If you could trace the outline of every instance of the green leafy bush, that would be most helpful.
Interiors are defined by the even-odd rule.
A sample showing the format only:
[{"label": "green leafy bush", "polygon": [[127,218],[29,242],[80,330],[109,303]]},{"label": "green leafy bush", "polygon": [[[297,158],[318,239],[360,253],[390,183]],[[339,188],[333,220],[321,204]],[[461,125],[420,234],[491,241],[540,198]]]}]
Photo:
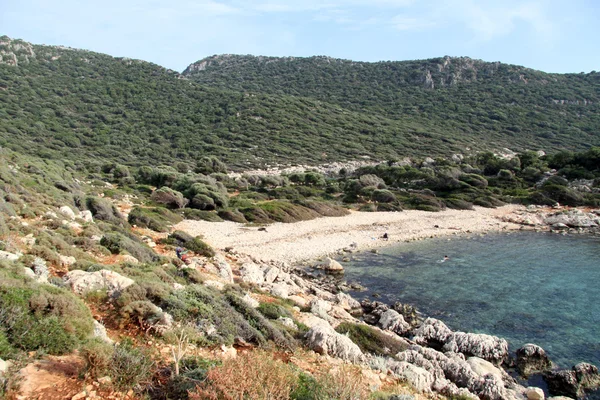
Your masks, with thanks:
[{"label": "green leafy bush", "polygon": [[150,262],[157,261],[160,257],[155,253],[148,246],[143,243],[135,241],[128,237],[116,232],[107,233],[100,239],[100,244],[108,249],[112,254],[119,254],[123,252],[127,252],[141,262]]},{"label": "green leafy bush", "polygon": [[158,232],[167,232],[170,225],[180,222],[183,219],[178,215],[164,208],[159,207],[155,208],[138,207],[134,207],[131,211],[128,217],[128,223],[141,227],[146,227]]}]

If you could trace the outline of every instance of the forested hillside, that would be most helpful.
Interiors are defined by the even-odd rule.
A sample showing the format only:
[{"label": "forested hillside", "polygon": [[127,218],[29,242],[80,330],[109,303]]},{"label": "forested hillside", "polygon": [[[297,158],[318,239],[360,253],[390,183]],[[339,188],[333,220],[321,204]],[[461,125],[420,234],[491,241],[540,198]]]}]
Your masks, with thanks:
[{"label": "forested hillside", "polygon": [[599,74],[577,75],[551,75],[518,67],[480,62],[467,59],[447,59],[389,63],[358,63],[320,57],[304,59],[277,59],[242,56],[219,56],[191,66],[183,75],[151,63],[61,47],[34,45],[4,36],[0,38],[0,145],[21,152],[56,158],[108,160],[130,165],[151,165],[170,164],[175,160],[193,163],[208,155],[215,155],[236,169],[267,165],[304,163],[315,164],[369,157],[376,160],[386,160],[409,156],[439,156],[485,150],[514,149],[577,150],[600,144],[598,101]]}]

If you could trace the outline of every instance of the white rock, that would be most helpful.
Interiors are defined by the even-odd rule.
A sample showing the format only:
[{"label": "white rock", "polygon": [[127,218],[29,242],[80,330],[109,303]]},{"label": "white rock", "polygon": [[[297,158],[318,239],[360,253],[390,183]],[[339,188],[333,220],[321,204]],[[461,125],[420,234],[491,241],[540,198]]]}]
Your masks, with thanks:
[{"label": "white rock", "polygon": [[220,291],[224,290],[225,285],[223,282],[212,280],[207,280],[203,282],[204,286],[210,287]]},{"label": "white rock", "polygon": [[496,367],[490,362],[478,357],[469,357],[466,361],[470,366],[473,371],[474,372],[479,375],[482,376],[490,374],[494,376],[499,380],[503,379],[502,371]]},{"label": "white rock", "polygon": [[93,335],[94,337],[98,338],[107,343],[112,344],[115,342],[107,336],[106,328],[99,322],[95,320],[93,322],[94,326],[94,330]]},{"label": "white rock", "polygon": [[73,292],[81,295],[91,291],[106,289],[109,296],[113,296],[135,283],[132,279],[125,277],[113,271],[104,269],[102,270],[93,272],[89,272],[78,270],[68,272],[64,277],[65,284],[69,286]]},{"label": "white rock", "polygon": [[311,313],[325,320],[329,320],[332,318],[327,313],[332,310],[332,304],[324,300],[316,298],[310,303],[311,309]]},{"label": "white rock", "polygon": [[61,206],[59,210],[62,214],[72,220],[76,218],[76,215],[74,211],[68,206]]},{"label": "white rock", "polygon": [[287,299],[289,295],[289,287],[287,284],[283,283],[278,283],[271,286],[270,293],[276,296],[280,297],[284,299]]},{"label": "white rock", "polygon": [[433,318],[427,318],[419,327],[415,332],[413,340],[420,344],[426,344],[430,341],[435,341],[441,343],[445,343],[448,338],[452,335],[452,331],[441,321]]},{"label": "white rock", "polygon": [[92,211],[86,210],[79,212],[79,218],[80,218],[87,222],[93,222],[93,216],[91,212]]},{"label": "white rock", "polygon": [[252,297],[249,293],[246,293],[242,299],[243,302],[247,305],[252,308],[256,308],[260,305],[259,301],[258,301]]},{"label": "white rock", "polygon": [[497,363],[502,361],[508,354],[508,342],[504,339],[489,335],[481,334],[459,332],[455,332],[448,339],[443,350],[472,355]]},{"label": "white rock", "polygon": [[410,330],[411,326],[404,319],[402,315],[393,309],[390,309],[382,313],[380,318],[379,323],[382,329],[386,329],[394,332],[399,335],[402,335]]},{"label": "white rock", "polygon": [[77,261],[75,257],[61,255],[59,256],[61,264],[64,267],[69,267],[73,265]]},{"label": "white rock", "polygon": [[139,262],[140,261],[136,258],[128,254],[125,254],[120,256],[121,262],[127,263],[138,264]]},{"label": "white rock", "polygon": [[338,262],[328,257],[327,257],[324,262],[319,265],[318,264],[318,268],[325,270],[325,271],[339,273],[344,271],[344,269],[342,265]]},{"label": "white rock", "polygon": [[309,301],[306,299],[302,297],[295,295],[293,295],[288,297],[288,299],[292,301],[300,307],[303,308],[307,307],[309,305]]},{"label": "white rock", "polygon": [[277,278],[281,271],[280,272],[279,268],[272,266],[268,266],[264,271],[264,279],[266,283],[273,283]]},{"label": "white rock", "polygon": [[11,253],[5,251],[1,251],[0,249],[0,260],[16,261],[21,257],[17,254]]},{"label": "white rock", "polygon": [[434,378],[431,373],[423,368],[417,366],[404,361],[392,362],[388,363],[388,367],[393,373],[393,374],[409,383],[417,390],[421,392],[431,392],[431,388],[434,382]]},{"label": "white rock", "polygon": [[27,267],[23,267],[23,271],[26,276],[32,279],[37,279],[37,275],[35,274],[33,270]]},{"label": "white rock", "polygon": [[260,284],[264,283],[264,275],[262,271],[259,266],[253,263],[244,263],[240,268],[240,274],[243,281],[249,283]]},{"label": "white rock", "polygon": [[545,399],[545,395],[542,389],[537,387],[528,387],[526,390],[525,394],[526,394],[528,400],[543,400]]},{"label": "white rock", "polygon": [[174,282],[173,285],[172,284],[174,290],[179,291],[185,289],[185,286],[176,282]]},{"label": "white rock", "polygon": [[293,319],[286,317],[279,317],[278,320],[280,322],[285,326],[291,329],[297,330],[297,327],[293,320]]},{"label": "white rock", "polygon": [[10,363],[1,359],[0,360],[0,378],[2,378],[7,371],[10,365]]},{"label": "white rock", "polygon": [[217,268],[219,276],[225,280],[229,283],[233,283],[234,282],[233,278],[233,274],[231,266],[223,255],[218,254],[213,257],[215,267]]},{"label": "white rock", "polygon": [[355,309],[357,309],[361,307],[360,303],[349,295],[341,292],[335,295],[336,303],[348,311]]},{"label": "white rock", "polygon": [[321,320],[311,328],[306,334],[307,346],[318,353],[335,357],[355,363],[364,360],[364,355],[360,349],[350,338],[335,331],[326,320]]}]

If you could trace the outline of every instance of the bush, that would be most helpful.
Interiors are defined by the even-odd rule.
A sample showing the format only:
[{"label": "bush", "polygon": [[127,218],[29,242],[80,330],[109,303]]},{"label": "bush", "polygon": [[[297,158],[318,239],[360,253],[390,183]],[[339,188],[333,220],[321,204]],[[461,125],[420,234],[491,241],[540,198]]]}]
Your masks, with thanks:
[{"label": "bush", "polygon": [[284,307],[277,304],[271,303],[260,303],[257,310],[267,318],[276,320],[280,317],[287,317],[291,318],[291,313]]},{"label": "bush", "polygon": [[190,393],[189,399],[224,399],[222,398],[257,400],[267,399],[276,400],[287,400],[298,384],[297,372],[290,366],[278,360],[274,359],[270,353],[257,350],[252,352],[242,354],[235,358],[224,361],[223,365],[213,368],[208,372],[206,382],[196,388],[194,392]]},{"label": "bush", "polygon": [[378,189],[373,191],[372,196],[372,200],[377,202],[384,203],[391,203],[397,200],[396,199],[395,195],[390,191],[385,189]]},{"label": "bush", "polygon": [[236,210],[219,210],[218,214],[221,219],[226,220],[239,223],[246,223],[248,222],[244,215],[239,210],[235,209]]},{"label": "bush", "polygon": [[357,324],[346,322],[342,322],[336,329],[337,332],[345,334],[355,343],[360,347],[363,352],[367,352],[383,356],[385,355],[392,356],[402,351],[406,350],[406,345],[404,341],[400,340],[392,335],[387,334],[372,327],[364,324]]},{"label": "bush", "polygon": [[141,262],[151,262],[159,260],[160,257],[156,254],[146,245],[140,242],[137,242],[128,237],[116,232],[111,233],[106,233],[100,241],[100,244],[108,249],[113,254],[119,254],[125,251],[137,259]]},{"label": "bush", "polygon": [[113,385],[120,390],[128,390],[134,388],[139,388],[149,382],[154,368],[154,363],[148,351],[135,347],[133,342],[129,339],[125,339],[117,346],[115,346],[110,365],[109,375],[111,376]]},{"label": "bush", "polygon": [[223,220],[217,213],[201,210],[186,208],[180,211],[185,219],[194,220],[203,220],[211,222],[222,222]]},{"label": "bush", "polygon": [[180,222],[183,219],[178,215],[164,208],[150,208],[134,207],[131,211],[128,217],[128,221],[130,224],[151,229],[158,232],[167,232],[170,225]]},{"label": "bush", "polygon": [[162,241],[164,243],[176,246],[180,246],[185,248],[198,254],[207,257],[213,257],[215,254],[214,250],[207,244],[198,237],[195,238],[185,232],[181,231],[175,231]]},{"label": "bush", "polygon": [[80,354],[85,361],[86,365],[85,369],[87,374],[92,378],[96,379],[107,375],[110,369],[112,360],[114,353],[114,347],[111,345],[99,339],[92,339],[83,346],[80,350]]},{"label": "bush", "polygon": [[87,208],[91,211],[95,219],[117,224],[123,224],[123,217],[113,204],[108,200],[98,197],[90,197],[92,196],[86,198],[86,204]]},{"label": "bush", "polygon": [[151,199],[156,202],[164,205],[170,208],[183,208],[188,202],[188,200],[184,198],[183,194],[168,187],[162,187],[154,191],[151,196]]}]

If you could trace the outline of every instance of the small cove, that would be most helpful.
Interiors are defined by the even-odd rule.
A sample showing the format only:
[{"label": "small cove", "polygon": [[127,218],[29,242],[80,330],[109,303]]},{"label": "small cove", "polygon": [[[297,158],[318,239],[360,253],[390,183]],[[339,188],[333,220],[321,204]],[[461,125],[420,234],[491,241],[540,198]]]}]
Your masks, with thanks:
[{"label": "small cove", "polygon": [[[353,254],[351,261],[343,263],[346,270],[345,279],[360,282],[368,288],[368,292],[352,293],[356,298],[370,298],[375,292],[381,296],[381,300],[391,304],[397,301],[413,305],[426,315],[443,320],[451,329],[496,335],[508,339],[512,351],[526,343],[534,343],[543,347],[559,367],[566,368],[583,361],[600,366],[600,238],[588,236],[566,236],[544,233],[520,232],[507,234],[493,234],[430,240],[392,245],[380,250],[378,254],[368,253]],[[446,254],[450,260],[440,262]]]}]

